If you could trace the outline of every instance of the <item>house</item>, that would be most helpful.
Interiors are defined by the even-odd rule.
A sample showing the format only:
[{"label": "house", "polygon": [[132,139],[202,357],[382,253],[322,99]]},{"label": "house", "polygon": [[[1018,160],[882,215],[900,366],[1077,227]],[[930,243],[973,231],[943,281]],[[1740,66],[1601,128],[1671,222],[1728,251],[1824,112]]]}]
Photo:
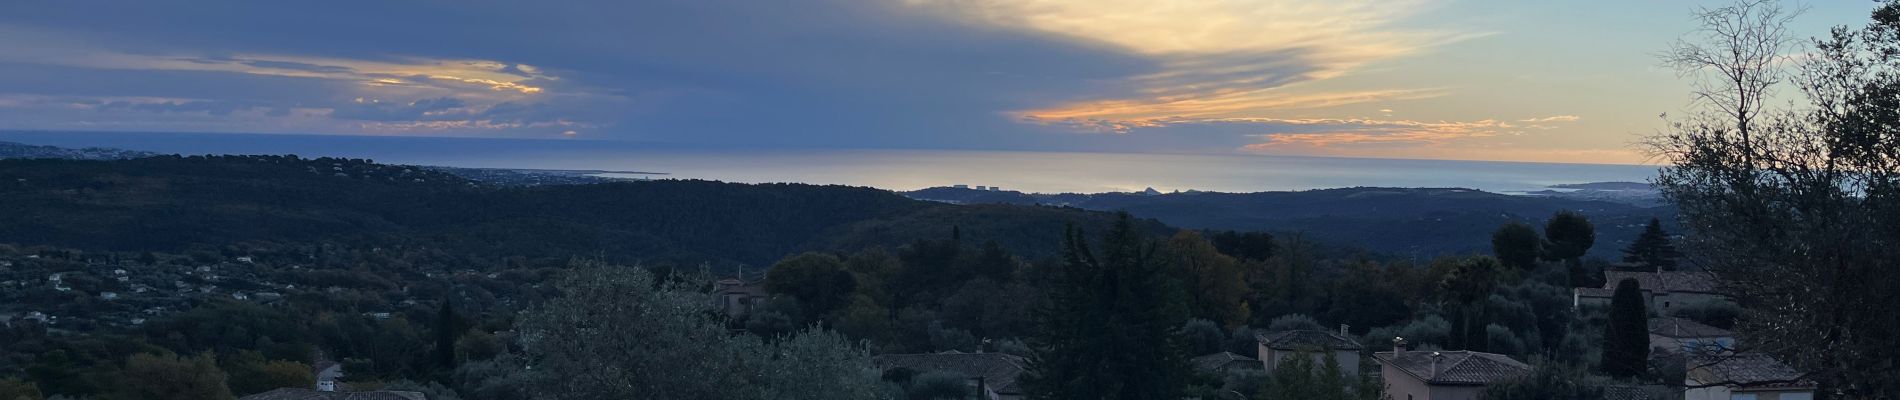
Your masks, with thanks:
[{"label": "house", "polygon": [[1389,400],[1475,400],[1493,382],[1520,377],[1532,372],[1531,366],[1504,355],[1469,351],[1407,351],[1403,338],[1395,339],[1394,351],[1374,353],[1374,359],[1381,364],[1382,377]]},{"label": "house", "polygon": [[341,363],[330,360],[324,352],[318,351],[315,355],[312,365],[315,381],[314,390],[321,392],[333,392],[338,391],[344,372]]},{"label": "house", "polygon": [[1205,355],[1190,359],[1190,364],[1198,371],[1220,374],[1232,371],[1251,370],[1258,371],[1264,366],[1259,360],[1230,352],[1222,351],[1222,352]]},{"label": "house", "polygon": [[300,388],[281,388],[273,390],[250,395],[239,398],[238,400],[428,400],[422,392],[404,391],[388,391],[384,390],[359,392],[344,392],[322,391]]},{"label": "house", "polygon": [[1291,356],[1310,355],[1317,366],[1326,363],[1325,357],[1330,357],[1338,363],[1341,371],[1356,375],[1360,372],[1360,351],[1365,348],[1345,333],[1348,327],[1341,325],[1339,332],[1308,330],[1298,330],[1268,333],[1256,335],[1258,346],[1258,356],[1264,369],[1270,371]]},{"label": "house", "polygon": [[1026,371],[1027,363],[1022,357],[1003,353],[967,353],[951,351],[940,353],[908,354],[890,354],[873,356],[872,362],[882,372],[888,374],[894,370],[907,370],[911,373],[938,371],[955,373],[972,378],[971,385],[980,385],[984,398],[991,400],[1015,400],[1024,398],[1024,394],[1017,383],[1018,377]]},{"label": "house", "polygon": [[1815,397],[1816,384],[1797,371],[1767,355],[1755,353],[1691,357],[1685,384],[1690,388],[1684,392],[1684,400],[1811,400]]},{"label": "house", "polygon": [[1674,308],[1705,301],[1727,298],[1719,290],[1719,285],[1714,276],[1705,272],[1673,271],[1649,272],[1627,271],[1605,271],[1606,280],[1602,288],[1573,288],[1573,308],[1591,304],[1608,305],[1618,283],[1625,279],[1635,279],[1643,293],[1645,300],[1656,315],[1668,315]]},{"label": "house", "polygon": [[744,321],[757,306],[765,302],[768,296],[762,285],[755,282],[747,282],[739,278],[726,278],[716,282],[715,290],[716,296],[720,309],[733,321]]},{"label": "house", "polygon": [[1648,323],[1651,348],[1661,348],[1673,352],[1688,354],[1721,354],[1735,348],[1735,339],[1732,332],[1683,318],[1651,318]]}]

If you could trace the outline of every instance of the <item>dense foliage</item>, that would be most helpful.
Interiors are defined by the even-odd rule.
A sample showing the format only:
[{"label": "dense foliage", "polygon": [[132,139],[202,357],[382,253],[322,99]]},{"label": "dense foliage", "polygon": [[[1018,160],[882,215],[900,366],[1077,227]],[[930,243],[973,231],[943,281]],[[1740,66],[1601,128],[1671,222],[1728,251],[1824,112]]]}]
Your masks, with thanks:
[{"label": "dense foliage", "polygon": [[1186,383],[1185,360],[1176,331],[1187,319],[1187,311],[1155,244],[1136,233],[1128,215],[1123,214],[1120,221],[1101,239],[1099,254],[1077,230],[1066,232],[1062,267],[1055,272],[1057,284],[1048,288],[1048,305],[1037,312],[1036,334],[1032,336],[1033,355],[1024,385],[1033,398],[1043,399],[1155,399],[1179,397]]},{"label": "dense foliage", "polygon": [[[1900,231],[1900,128],[1900,18],[1900,3],[1881,3],[1864,29],[1839,28],[1806,49],[1786,33],[1790,14],[1773,2],[1745,1],[1701,15],[1709,34],[1677,46],[1672,59],[1689,71],[1719,78],[1702,81],[1697,96],[1707,100],[1695,113],[1676,119],[1670,129],[1651,138],[1652,149],[1668,165],[1656,180],[1668,198],[1678,204],[1690,235],[1683,248],[1698,265],[1714,272],[1746,311],[1736,329],[1750,350],[1769,354],[1831,389],[1838,398],[1900,398],[1900,375],[1892,364],[1900,355],[1891,332],[1900,331],[1900,314],[1888,309],[1900,299]],[[1769,107],[1763,99],[1789,85],[1800,92],[1785,108]]]}]

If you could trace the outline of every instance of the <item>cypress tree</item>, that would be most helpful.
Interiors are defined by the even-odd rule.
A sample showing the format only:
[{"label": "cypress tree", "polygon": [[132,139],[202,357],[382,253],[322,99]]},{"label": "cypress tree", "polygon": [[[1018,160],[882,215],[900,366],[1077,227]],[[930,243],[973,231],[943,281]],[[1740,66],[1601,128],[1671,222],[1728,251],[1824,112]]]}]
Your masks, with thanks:
[{"label": "cypress tree", "polygon": [[1620,378],[1631,378],[1642,374],[1646,369],[1649,349],[1647,324],[1648,314],[1639,283],[1634,278],[1626,278],[1618,283],[1612,298],[1601,355],[1601,364],[1603,372],[1607,375]]},{"label": "cypress tree", "polygon": [[440,306],[435,326],[436,342],[435,353],[438,365],[445,369],[453,369],[455,362],[454,344],[456,339],[461,331],[459,321],[448,300],[444,299]]},{"label": "cypress tree", "polygon": [[1167,275],[1154,245],[1134,230],[1130,217],[1124,212],[1102,243],[1103,251],[1099,256],[1088,248],[1079,231],[1072,228],[1065,230],[1063,263],[1047,304],[1039,310],[1038,326],[1031,342],[1035,349],[1024,384],[1034,399],[1155,399],[1180,398],[1188,373],[1176,330],[1186,322],[1186,308],[1181,299],[1179,286]]}]

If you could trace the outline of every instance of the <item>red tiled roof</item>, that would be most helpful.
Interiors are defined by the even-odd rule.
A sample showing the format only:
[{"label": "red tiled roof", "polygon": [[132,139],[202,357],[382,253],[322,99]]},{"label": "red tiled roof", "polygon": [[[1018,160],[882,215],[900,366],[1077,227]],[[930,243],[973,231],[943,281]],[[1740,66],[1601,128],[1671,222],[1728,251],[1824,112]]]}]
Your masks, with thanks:
[{"label": "red tiled roof", "polygon": [[[1531,372],[1533,367],[1503,355],[1490,353],[1463,351],[1405,351],[1401,352],[1377,352],[1374,356],[1379,362],[1392,366],[1424,382],[1436,385],[1486,385],[1495,381],[1523,376]],[[1434,355],[1443,356],[1438,361],[1435,372]]]}]

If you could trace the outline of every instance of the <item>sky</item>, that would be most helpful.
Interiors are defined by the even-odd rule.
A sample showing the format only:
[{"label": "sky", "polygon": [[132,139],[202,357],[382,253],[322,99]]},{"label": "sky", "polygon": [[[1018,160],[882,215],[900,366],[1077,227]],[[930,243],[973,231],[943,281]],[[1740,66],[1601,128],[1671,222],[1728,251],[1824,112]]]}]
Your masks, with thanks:
[{"label": "sky", "polygon": [[[36,130],[442,136],[652,142],[777,149],[830,148],[968,149],[1188,154],[1252,154],[1589,163],[1643,163],[1649,160],[1631,144],[1665,125],[1659,115],[1690,108],[1689,81],[1661,65],[1655,55],[1693,28],[1690,10],[1720,1],[1605,0],[1592,2],[1432,0],[873,0],[273,1],[213,0],[187,1],[10,1],[0,5],[0,130]],[[1792,30],[1803,37],[1824,34],[1829,26],[1864,24],[1873,1],[1834,0],[1808,4]]]}]

